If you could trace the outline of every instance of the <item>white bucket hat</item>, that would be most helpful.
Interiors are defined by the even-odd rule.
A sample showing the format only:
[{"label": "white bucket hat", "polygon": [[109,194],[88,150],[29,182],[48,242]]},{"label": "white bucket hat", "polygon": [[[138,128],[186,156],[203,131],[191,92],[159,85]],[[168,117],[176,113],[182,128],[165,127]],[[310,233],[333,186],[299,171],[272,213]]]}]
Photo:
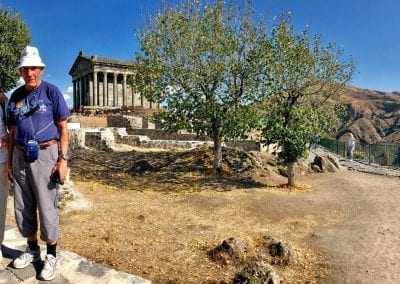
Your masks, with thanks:
[{"label": "white bucket hat", "polygon": [[17,68],[26,67],[44,67],[46,66],[42,61],[37,48],[31,46],[27,46],[22,50],[21,54],[20,63]]}]

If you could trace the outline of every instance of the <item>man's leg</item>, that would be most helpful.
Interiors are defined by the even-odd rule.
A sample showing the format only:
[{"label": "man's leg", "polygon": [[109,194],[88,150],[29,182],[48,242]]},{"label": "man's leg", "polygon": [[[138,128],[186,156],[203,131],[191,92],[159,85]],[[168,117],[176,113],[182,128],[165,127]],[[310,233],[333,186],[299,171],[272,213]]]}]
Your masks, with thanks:
[{"label": "man's leg", "polygon": [[13,266],[16,268],[23,268],[27,267],[30,263],[39,261],[41,259],[40,256],[40,248],[38,244],[37,234],[35,233],[27,238],[28,247],[26,249],[24,253],[23,253],[19,256],[13,261]]}]

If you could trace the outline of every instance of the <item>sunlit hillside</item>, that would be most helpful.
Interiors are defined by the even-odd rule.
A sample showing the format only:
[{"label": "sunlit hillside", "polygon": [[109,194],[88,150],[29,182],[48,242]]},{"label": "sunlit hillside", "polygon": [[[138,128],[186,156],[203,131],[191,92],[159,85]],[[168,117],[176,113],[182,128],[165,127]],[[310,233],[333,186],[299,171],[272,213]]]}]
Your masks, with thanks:
[{"label": "sunlit hillside", "polygon": [[400,92],[383,92],[372,90],[364,89],[348,86],[340,99],[342,103],[348,107],[348,115],[344,124],[337,133],[337,139],[345,134],[347,130],[351,131],[357,137],[359,141],[367,143],[400,143],[400,121]]}]

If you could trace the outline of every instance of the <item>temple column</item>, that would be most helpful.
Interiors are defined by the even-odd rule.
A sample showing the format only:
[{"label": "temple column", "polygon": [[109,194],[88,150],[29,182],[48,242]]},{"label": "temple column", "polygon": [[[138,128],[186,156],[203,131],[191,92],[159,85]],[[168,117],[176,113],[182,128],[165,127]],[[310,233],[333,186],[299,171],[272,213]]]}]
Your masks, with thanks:
[{"label": "temple column", "polygon": [[83,75],[81,79],[82,81],[82,104],[84,105],[88,105],[87,90],[87,82],[86,82],[87,80],[86,75]]},{"label": "temple column", "polygon": [[[104,104],[104,96],[103,98],[104,90],[104,74],[103,72],[99,72],[102,74],[103,79],[103,83],[101,86],[99,81],[98,88],[99,88],[98,93],[99,93],[98,96],[98,106],[103,106]],[[101,92],[100,90],[101,87]]]},{"label": "temple column", "polygon": [[75,93],[75,104],[77,108],[78,111],[79,109],[79,78],[76,78],[75,84],[76,88]]},{"label": "temple column", "polygon": [[85,95],[86,93],[86,104],[88,105],[92,105],[91,102],[92,99],[91,94],[91,86],[90,82],[91,82],[90,74],[86,74],[88,75],[85,75],[85,80],[86,90]]},{"label": "temple column", "polygon": [[112,106],[116,106],[118,105],[118,101],[117,96],[118,96],[117,83],[117,73],[113,73],[113,102]]},{"label": "temple column", "polygon": [[73,108],[75,112],[78,110],[77,105],[76,90],[76,81],[75,79],[72,81],[73,85]]},{"label": "temple column", "polygon": [[126,87],[127,89],[127,83],[126,85],[127,78],[126,74],[123,74],[123,78],[122,95],[122,105],[128,106],[127,101],[126,95],[127,97],[127,92]]},{"label": "temple column", "polygon": [[136,104],[135,101],[135,88],[132,86],[130,86],[130,91],[131,101],[133,108],[134,108]]},{"label": "temple column", "polygon": [[104,72],[104,80],[103,97],[103,106],[108,106],[108,84],[107,79],[108,73],[106,72]]},{"label": "temple column", "polygon": [[97,77],[97,73],[96,70],[93,74],[93,94],[94,92],[93,101],[93,105],[98,105],[98,92],[97,88],[98,84],[97,79],[98,81]]},{"label": "temple column", "polygon": [[77,95],[78,101],[77,99],[78,105],[78,109],[79,109],[82,103],[82,78],[78,78],[78,91]]},{"label": "temple column", "polygon": [[83,105],[88,105],[87,88],[87,77],[85,74],[82,78],[82,100],[81,100]]},{"label": "temple column", "polygon": [[94,100],[93,87],[93,79],[92,74],[88,74],[87,77],[88,81],[89,93],[89,105],[92,106],[94,105],[93,98]]},{"label": "temple column", "polygon": [[80,78],[79,80],[80,86],[79,90],[80,89],[79,95],[80,97],[79,102],[80,100],[80,105],[84,105],[84,77],[83,76],[81,77]]}]

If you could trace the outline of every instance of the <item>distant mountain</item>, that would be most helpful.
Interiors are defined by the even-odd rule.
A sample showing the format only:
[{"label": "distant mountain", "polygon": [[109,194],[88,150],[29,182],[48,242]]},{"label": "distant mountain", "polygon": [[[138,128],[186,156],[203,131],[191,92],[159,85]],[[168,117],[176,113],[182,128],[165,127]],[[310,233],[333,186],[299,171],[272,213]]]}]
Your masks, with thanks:
[{"label": "distant mountain", "polygon": [[400,92],[383,92],[347,86],[339,101],[347,107],[348,113],[344,123],[336,134],[336,137],[342,140],[344,135],[349,131],[354,134],[358,141],[365,143],[396,143],[400,144]]}]

